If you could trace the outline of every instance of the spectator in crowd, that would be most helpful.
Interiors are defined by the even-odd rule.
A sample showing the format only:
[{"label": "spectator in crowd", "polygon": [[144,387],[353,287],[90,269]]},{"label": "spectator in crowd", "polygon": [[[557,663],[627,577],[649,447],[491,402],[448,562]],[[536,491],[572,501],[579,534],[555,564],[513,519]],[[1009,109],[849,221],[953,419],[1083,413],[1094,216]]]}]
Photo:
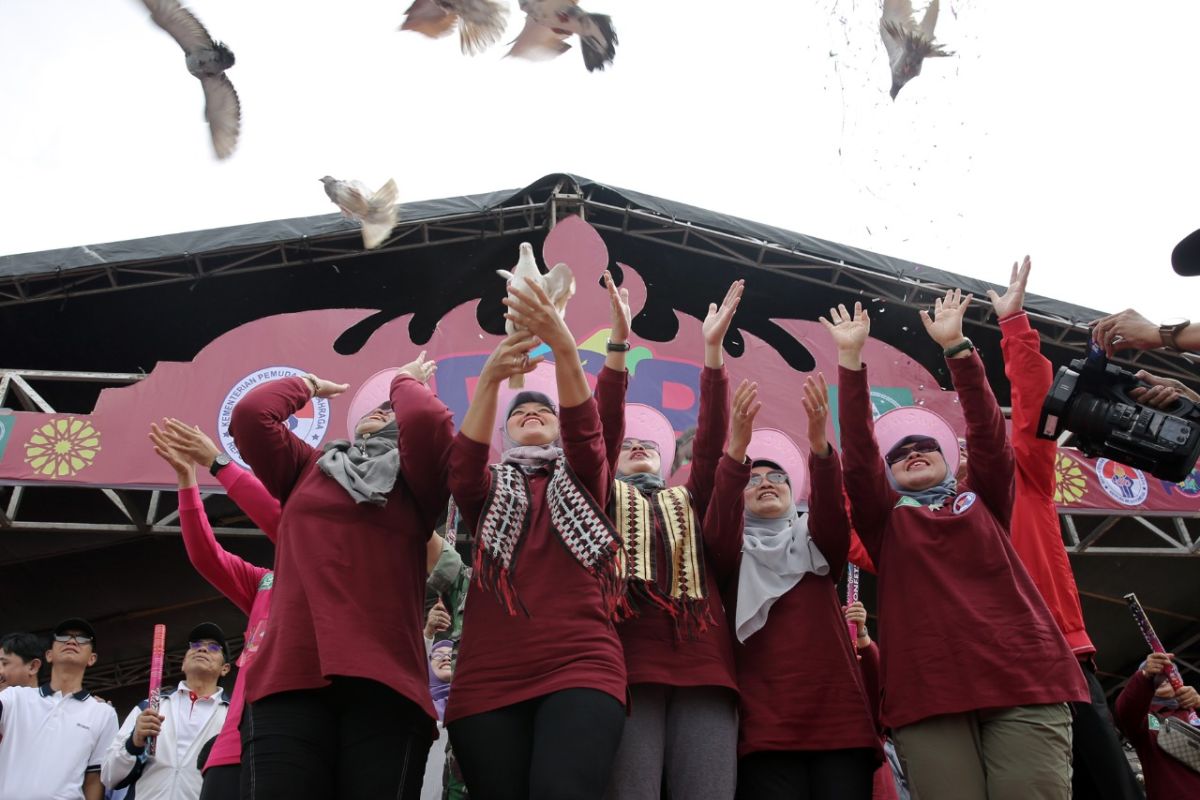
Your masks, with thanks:
[{"label": "spectator in crowd", "polygon": [[241,752],[240,724],[244,705],[246,679],[266,633],[274,576],[271,570],[252,564],[229,552],[219,545],[209,524],[199,492],[195,470],[197,465],[205,468],[220,481],[229,496],[271,540],[275,542],[281,511],[280,504],[252,473],[236,465],[218,450],[212,440],[197,428],[172,419],[164,420],[162,428],[152,424],[150,436],[155,452],[170,465],[177,475],[182,537],[189,559],[200,574],[248,616],[242,651],[237,663],[239,670],[224,724],[204,763],[201,800],[237,800],[240,796]]},{"label": "spectator in crowd", "polygon": [[[439,748],[436,742],[426,767],[423,800],[467,800],[467,792],[450,747]],[[430,691],[441,722],[451,688],[456,657],[456,642],[447,639],[436,642],[431,646],[430,665]]]},{"label": "spectator in crowd", "polygon": [[0,637],[0,690],[12,686],[21,686],[36,688],[39,684],[38,678],[45,654],[45,647],[41,637],[31,633],[15,632]]},{"label": "spectator in crowd", "polygon": [[864,604],[860,601],[854,601],[844,608],[845,619],[854,629],[855,648],[864,679],[864,683],[880,735],[886,761],[875,770],[871,800],[910,800],[906,781],[892,742],[884,733],[879,723],[880,679],[880,662],[878,646],[871,639],[868,629],[868,617]]},{"label": "spectator in crowd", "polygon": [[1040,353],[1040,338],[1023,309],[1024,297],[1032,262],[1027,255],[1020,266],[1014,262],[1005,294],[988,291],[1001,331],[1005,370],[1011,385],[1012,430],[1011,440],[1015,458],[1015,490],[1010,528],[1012,544],[1081,666],[1090,691],[1089,701],[1073,704],[1072,744],[1073,756],[1072,780],[1074,800],[1136,800],[1143,796],[1118,740],[1103,689],[1095,673],[1095,648],[1087,632],[1073,573],[1064,547],[1055,499],[1057,443],[1037,436],[1042,403],[1051,386],[1054,373],[1051,363]]},{"label": "spectator in crowd", "polygon": [[[451,452],[450,482],[455,502],[475,535],[474,587],[466,609],[453,689],[446,710],[447,728],[473,800],[582,800],[603,798],[623,726],[626,677],[620,642],[611,619],[621,590],[620,541],[603,512],[612,486],[597,410],[571,332],[539,286],[531,286],[528,293],[510,285],[506,317],[520,329],[500,342],[486,362]],[[487,466],[500,385],[511,376],[531,372],[540,360],[527,354],[542,341],[552,350],[561,412],[548,396],[527,390],[516,395],[504,416],[505,449],[500,464]]]},{"label": "spectator in crowd", "polygon": [[878,569],[883,693],[882,721],[892,732],[914,795],[926,800],[994,800],[1018,796],[1032,800],[1067,800],[1071,790],[1071,702],[1086,702],[1090,697],[1079,665],[1015,552],[1008,533],[1013,501],[1014,465],[1003,416],[987,382],[982,362],[962,330],[963,315],[972,300],[954,289],[936,302],[934,314],[920,313],[927,333],[942,349],[967,422],[968,490],[960,493],[936,438],[905,436],[882,455],[874,435],[867,373],[861,357],[870,329],[869,316],[857,302],[852,315],[841,305],[822,320],[838,349],[840,420],[847,486],[855,528]]},{"label": "spectator in crowd", "polygon": [[[196,625],[190,632],[182,666],[185,678],[176,686],[162,689],[157,713],[144,700],[131,711],[109,746],[102,767],[102,780],[107,787],[120,788],[135,785],[138,800],[198,800],[203,780],[197,762],[200,752],[207,742],[217,736],[225,722],[229,703],[218,681],[230,671],[228,648],[224,634],[213,622]],[[152,736],[156,741],[155,754],[148,754],[147,743]]]},{"label": "spectator in crowd", "polygon": [[355,441],[337,440],[320,452],[291,434],[286,420],[316,397],[336,397],[349,387],[307,375],[265,382],[246,394],[233,410],[230,430],[242,456],[283,509],[278,531],[269,631],[262,644],[246,684],[247,709],[242,721],[244,797],[254,800],[323,800],[329,796],[419,798],[424,765],[435,729],[421,625],[428,541],[448,498],[446,467],[453,431],[451,413],[426,384],[437,366],[422,355],[397,371],[390,385],[390,399],[363,416],[355,425]]},{"label": "spectator in crowd", "polygon": [[850,528],[843,492],[840,459],[827,440],[828,402],[824,377],[808,375],[802,395],[810,447],[808,462],[810,477],[809,512],[796,509],[794,490],[781,456],[756,447],[756,460],[747,463],[746,454],[758,405],[755,387],[740,386],[735,398],[728,448],[720,465],[706,523],[717,527],[740,522],[744,533],[736,579],[726,592],[738,645],[735,653],[741,698],[737,797],[741,800],[764,798],[838,798],[868,800],[872,795],[872,776],[883,759],[870,701],[849,637],[835,583],[847,564]]},{"label": "spectator in crowd", "polygon": [[104,755],[118,729],[116,713],[109,704],[95,701],[82,686],[86,669],[97,662],[95,631],[85,619],[73,618],[60,622],[54,629],[53,641],[45,656],[50,666],[50,681],[38,687],[9,686],[0,691],[0,800],[100,800],[105,795],[100,772]]},{"label": "spectator in crowd", "polygon": [[701,800],[727,800],[736,786],[737,688],[730,629],[720,597],[720,588],[736,570],[739,530],[735,524],[716,531],[702,525],[729,422],[728,380],[723,362],[723,341],[742,295],[743,281],[733,282],[720,306],[711,303],[703,324],[704,366],[700,380],[700,410],[687,484],[667,488],[665,470],[672,464],[668,448],[674,444],[674,430],[662,414],[643,406],[625,407],[630,308],[608,273],[604,274],[613,318],[606,362],[597,381],[596,395],[610,466],[616,468],[610,516],[624,545],[627,589],[619,632],[623,647],[631,703],[608,790],[610,800],[658,800],[664,787],[671,796]]},{"label": "spectator in crowd", "polygon": [[1165,670],[1175,656],[1165,653],[1152,653],[1129,680],[1116,701],[1116,720],[1119,727],[1135,748],[1142,764],[1147,800],[1177,800],[1200,797],[1200,773],[1195,760],[1187,764],[1165,751],[1159,740],[1168,719],[1186,720],[1188,711],[1200,707],[1200,696],[1193,687],[1185,686],[1176,691],[1166,678]]}]

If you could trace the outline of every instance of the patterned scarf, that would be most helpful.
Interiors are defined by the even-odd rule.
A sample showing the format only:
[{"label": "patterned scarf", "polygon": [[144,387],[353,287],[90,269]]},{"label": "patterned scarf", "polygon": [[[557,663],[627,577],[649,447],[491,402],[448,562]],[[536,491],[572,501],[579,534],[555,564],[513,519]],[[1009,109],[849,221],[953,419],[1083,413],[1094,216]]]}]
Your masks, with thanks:
[{"label": "patterned scarf", "polygon": [[[530,485],[526,468],[509,464],[491,465],[492,480],[481,512],[474,566],[475,579],[480,586],[492,592],[512,616],[520,612],[531,616],[518,597],[513,582],[519,548],[529,527]],[[550,464],[546,495],[551,527],[577,562],[600,583],[607,613],[613,613],[623,585],[619,562],[621,546],[613,527],[562,457]]]},{"label": "patterned scarf", "polygon": [[700,528],[687,488],[681,487],[646,489],[623,477],[614,483],[613,519],[623,544],[622,560],[627,581],[627,591],[619,608],[620,616],[627,618],[637,615],[637,600],[649,601],[669,614],[674,621],[677,638],[693,638],[714,623],[705,593],[704,556]]}]

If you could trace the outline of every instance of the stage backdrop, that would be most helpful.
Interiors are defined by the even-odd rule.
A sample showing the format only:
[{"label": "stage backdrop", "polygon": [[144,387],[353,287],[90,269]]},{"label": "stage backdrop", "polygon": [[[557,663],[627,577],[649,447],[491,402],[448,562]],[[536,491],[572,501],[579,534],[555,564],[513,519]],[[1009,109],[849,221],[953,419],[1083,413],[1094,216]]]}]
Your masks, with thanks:
[{"label": "stage backdrop", "polygon": [[[369,399],[358,394],[379,371],[408,362],[423,349],[440,364],[433,386],[460,421],[468,405],[479,371],[498,338],[481,332],[473,302],[456,307],[442,318],[429,342],[416,346],[408,337],[409,316],[386,321],[352,356],[337,353],[333,344],[351,328],[373,328],[376,309],[318,310],[263,318],[231,330],[206,346],[190,363],[162,362],[139,384],[103,391],[91,414],[49,414],[0,410],[0,482],[174,488],[172,471],[154,455],[145,436],[152,421],[171,415],[199,425],[237,461],[240,456],[227,431],[231,410],[245,393],[266,380],[309,372],[353,386],[345,395],[329,400],[316,399],[289,421],[295,435],[315,446],[349,435],[350,419]],[[1061,449],[1058,464],[1058,501],[1062,510],[1140,513],[1186,513],[1200,511],[1200,480],[1196,471],[1180,484],[1167,483],[1111,461],[1087,459],[1074,450]],[[628,400],[661,408],[679,434],[695,424],[703,346],[699,320],[680,314],[678,335],[668,343],[636,343],[627,360],[631,376]],[[548,234],[542,252],[544,264],[569,263],[579,286],[566,317],[578,340],[586,371],[593,377],[603,365],[609,318],[608,301],[599,280],[610,259],[600,234],[578,217],[567,217]],[[726,359],[731,378],[758,380],[765,405],[757,424],[786,431],[807,452],[799,390],[804,374],[788,366],[773,347],[743,330],[744,354]],[[940,414],[960,433],[964,426],[955,393],[941,390],[934,378],[914,360],[884,342],[870,340],[866,350],[876,411],[917,404]],[[819,322],[778,318],[773,321],[807,351],[832,384],[836,379],[836,353]],[[646,288],[635,266],[621,264],[622,285],[629,289],[635,315],[646,300]],[[531,377],[531,385],[552,384],[552,371],[543,369]],[[200,475],[204,489],[220,488],[205,474]],[[799,282],[796,291],[820,291]],[[830,422],[836,436],[837,417]]]}]

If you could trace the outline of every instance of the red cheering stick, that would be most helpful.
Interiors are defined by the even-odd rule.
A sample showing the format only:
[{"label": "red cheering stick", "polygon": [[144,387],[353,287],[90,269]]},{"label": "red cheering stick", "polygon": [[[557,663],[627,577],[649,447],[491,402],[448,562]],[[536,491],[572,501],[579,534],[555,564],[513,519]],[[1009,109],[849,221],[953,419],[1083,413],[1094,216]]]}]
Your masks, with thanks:
[{"label": "red cheering stick", "polygon": [[[166,627],[162,624],[157,624],[154,628],[149,685],[148,708],[158,714],[160,704],[160,692],[162,681],[164,662]],[[146,752],[148,756],[153,757],[156,752],[156,737],[151,737],[147,739]]]},{"label": "red cheering stick", "polygon": [[[1131,612],[1147,643],[1153,652],[1160,653],[1166,653],[1165,649],[1153,628],[1135,593],[1129,593],[1123,597],[1128,604]],[[1172,687],[1177,691],[1185,686],[1176,667],[1172,664],[1168,663],[1164,671],[1164,675]],[[1200,718],[1193,710],[1186,711],[1188,722],[1194,726],[1200,726]]]},{"label": "red cheering stick", "polygon": [[[847,569],[846,603],[847,607],[859,600],[860,568],[853,564],[848,564]],[[857,624],[853,622],[847,621],[848,628],[852,643],[856,643],[858,635]]]}]

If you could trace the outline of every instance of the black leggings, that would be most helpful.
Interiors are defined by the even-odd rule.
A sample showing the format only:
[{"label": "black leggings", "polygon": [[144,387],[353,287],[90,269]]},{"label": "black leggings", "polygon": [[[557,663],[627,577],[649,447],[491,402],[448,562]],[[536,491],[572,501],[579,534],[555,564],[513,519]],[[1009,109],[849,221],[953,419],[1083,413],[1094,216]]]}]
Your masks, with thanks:
[{"label": "black leggings", "polygon": [[240,772],[241,768],[239,763],[206,768],[203,773],[202,787],[199,800],[239,800],[240,794]]},{"label": "black leggings", "polygon": [[1076,800],[1142,800],[1144,793],[1138,784],[1117,736],[1103,689],[1094,673],[1094,666],[1089,662],[1081,664],[1089,686],[1092,703],[1071,703],[1073,714],[1073,786],[1072,797]]},{"label": "black leggings", "polygon": [[843,749],[824,751],[761,751],[748,754],[738,761],[737,800],[871,800],[874,774],[880,763],[874,750],[868,749]]},{"label": "black leggings", "polygon": [[434,730],[432,721],[418,705],[380,683],[362,678],[335,677],[327,688],[276,693],[246,707],[241,726],[243,752],[241,793],[243,800],[333,800],[419,800],[426,761]]},{"label": "black leggings", "polygon": [[583,688],[563,690],[502,708],[456,720],[448,725],[451,743],[472,800],[599,800],[603,798],[623,729],[625,713],[620,702],[605,692]]}]

